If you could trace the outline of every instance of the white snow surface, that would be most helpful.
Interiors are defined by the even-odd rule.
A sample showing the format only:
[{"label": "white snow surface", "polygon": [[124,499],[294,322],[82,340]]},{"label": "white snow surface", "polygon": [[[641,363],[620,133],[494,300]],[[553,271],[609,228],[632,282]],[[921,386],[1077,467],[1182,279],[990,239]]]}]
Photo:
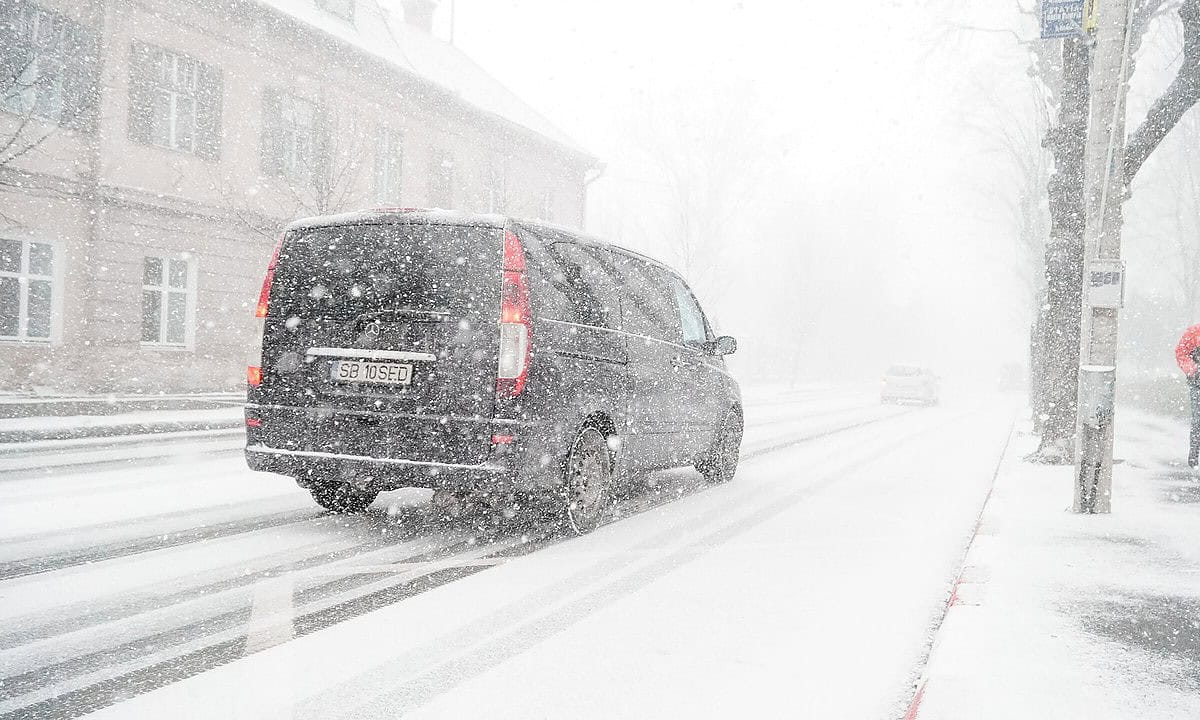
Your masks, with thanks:
[{"label": "white snow surface", "polygon": [[1200,717],[1200,552],[1200,475],[1180,466],[1187,449],[1187,425],[1123,408],[1118,416],[1116,456],[1125,460],[1115,466],[1111,515],[1078,515],[1071,512],[1073,468],[1027,465],[1019,459],[1037,445],[1027,431],[1015,437],[965,563],[958,601],[948,611],[929,664],[918,720],[1053,718],[1191,720]]},{"label": "white snow surface", "polygon": [[377,0],[357,0],[353,21],[347,21],[324,10],[311,0],[257,0],[262,4],[443,89],[476,108],[540,135],[575,154],[583,156],[589,155],[548,120],[484,70],[460,49],[395,17],[382,8]]},{"label": "white snow surface", "polygon": [[[941,614],[1010,429],[1014,410],[1008,401],[967,402],[928,409],[882,408],[870,390],[809,389],[785,397],[748,391],[746,459],[733,483],[696,491],[692,473],[664,473],[654,481],[680,498],[571,539],[510,559],[488,560],[486,546],[438,560],[412,560],[412,553],[457,541],[441,531],[382,545],[334,563],[191,599],[178,610],[151,607],[153,599],[253,569],[347,545],[357,525],[321,516],[289,479],[251,473],[229,458],[106,473],[74,473],[41,490],[23,480],[0,484],[0,526],[22,556],[89,541],[186,528],[192,511],[205,523],[271,512],[312,512],[313,520],[59,569],[0,583],[0,605],[9,628],[66,627],[0,655],[6,673],[74,657],[251,603],[250,620],[222,635],[265,650],[95,712],[99,718],[560,717],[763,716],[896,717],[908,704],[932,629]],[[481,562],[498,565],[288,641],[292,631],[292,587],[306,587],[315,573],[391,573],[381,583],[408,573]],[[145,613],[76,628],[73,617],[126,603],[148,604]],[[28,695],[48,698],[133,667],[113,665]],[[400,493],[376,501],[390,516],[424,497]],[[29,519],[54,507],[57,523]],[[78,528],[65,536],[49,534],[55,524]]]},{"label": "white snow surface", "polygon": [[243,416],[244,411],[241,405],[221,408],[186,410],[147,410],[105,415],[43,416],[11,418],[0,418],[0,432],[65,430],[118,427],[128,425],[148,425],[186,423],[209,423],[215,425],[225,425],[238,422]]}]

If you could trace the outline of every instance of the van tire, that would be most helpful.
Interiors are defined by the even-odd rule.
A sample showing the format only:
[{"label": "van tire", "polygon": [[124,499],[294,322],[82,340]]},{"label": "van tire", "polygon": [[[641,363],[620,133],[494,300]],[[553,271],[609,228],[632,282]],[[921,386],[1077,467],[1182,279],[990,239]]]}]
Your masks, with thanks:
[{"label": "van tire", "polygon": [[743,420],[740,412],[735,408],[730,411],[710,446],[702,458],[695,463],[695,467],[709,484],[717,484],[729,481],[735,476],[740,454],[740,448],[743,432]]},{"label": "van tire", "polygon": [[379,492],[365,491],[354,487],[348,483],[337,481],[325,481],[314,484],[310,491],[315,501],[322,507],[328,510],[339,513],[362,513],[374,501]]},{"label": "van tire", "polygon": [[614,483],[614,459],[606,437],[598,428],[589,425],[584,427],[574,439],[566,457],[562,490],[562,506],[564,525],[577,535],[587,534],[601,525],[612,502],[611,494]]}]

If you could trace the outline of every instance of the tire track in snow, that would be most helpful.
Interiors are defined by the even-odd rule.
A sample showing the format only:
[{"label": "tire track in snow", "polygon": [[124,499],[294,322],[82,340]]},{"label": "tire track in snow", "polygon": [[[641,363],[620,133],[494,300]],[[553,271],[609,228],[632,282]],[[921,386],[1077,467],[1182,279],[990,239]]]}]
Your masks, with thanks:
[{"label": "tire track in snow", "polygon": [[[227,506],[170,512],[136,518],[137,525],[170,524],[173,520],[194,521],[187,525],[154,530],[137,537],[126,537],[100,544],[79,542],[78,538],[109,533],[129,526],[128,519],[70,529],[69,533],[58,531],[9,538],[4,542],[9,548],[49,543],[69,534],[81,547],[47,555],[23,557],[0,561],[0,580],[56,570],[75,565],[88,564],[140,552],[142,547],[157,542],[167,543],[170,538],[179,537],[179,542],[170,542],[163,547],[189,542],[183,534],[196,532],[198,524],[214,533],[213,537],[238,533],[237,523],[243,523],[247,532],[259,529],[255,524],[260,514],[253,508],[280,504],[267,500],[254,500]],[[758,428],[816,419],[873,408],[871,403],[858,403],[851,398],[845,398],[849,404],[833,408],[820,408],[815,412],[799,412],[793,415],[756,420],[752,411],[746,429]],[[785,399],[749,405],[747,410],[772,405],[793,406],[802,411],[811,404],[806,394],[796,399]],[[138,482],[150,484],[161,484],[161,478],[156,477]],[[835,392],[824,390],[816,395],[841,396]],[[209,518],[231,515],[235,517],[219,520]],[[195,540],[210,539],[206,535]]]},{"label": "tire track in snow", "polygon": [[43,695],[29,703],[0,702],[1,719],[67,718],[78,716],[242,657],[252,652],[250,638],[255,640],[259,650],[268,647],[261,642],[268,634],[299,636],[322,629],[496,564],[484,555],[498,551],[490,546],[470,554],[455,553],[440,559],[415,559],[416,563],[398,563],[398,570],[414,564],[419,568],[403,574],[404,579],[396,583],[390,580],[371,582],[372,578],[396,573],[392,571],[379,571],[353,576],[355,584],[364,584],[369,592],[345,599],[347,578],[336,580],[294,596],[292,603],[301,602],[299,613],[286,612],[286,619],[292,623],[291,633],[280,628],[280,618],[258,618],[258,626],[250,625],[255,610],[249,605],[227,615],[234,623],[217,634],[203,637],[173,648],[174,654],[159,653],[126,661],[115,668],[119,674],[112,675],[107,665],[87,675],[68,678],[46,692],[24,693]]},{"label": "tire track in snow", "polygon": [[[202,575],[217,577],[212,581],[181,587],[179,580],[173,579],[136,591],[134,603],[124,594],[104,602],[89,600],[74,606],[56,608],[53,617],[16,618],[12,628],[0,629],[0,651],[136,616],[203,598],[208,598],[289,572],[301,572],[355,558],[377,550],[393,548],[398,541],[431,539],[436,528],[426,518],[410,526],[394,520],[381,527],[375,523],[360,527],[350,527],[358,536],[352,545],[332,550],[320,550],[320,543],[310,543],[299,547],[286,549],[255,559],[262,567],[250,572],[244,564],[235,564],[208,571]],[[321,519],[335,518],[343,528],[345,519],[338,516],[322,516]],[[318,527],[314,522],[307,529]]]},{"label": "tire track in snow", "polygon": [[[316,516],[326,518],[337,516],[320,514],[318,509],[304,509],[222,521],[196,527],[184,528],[123,539],[98,546],[91,546],[34,557],[22,558],[0,562],[0,581],[114,559],[143,552],[235,535],[271,527],[278,527],[312,520]],[[818,419],[834,415],[852,413],[861,410],[871,410],[870,406],[840,408],[822,412],[772,420],[746,426],[752,428]],[[139,522],[159,522],[169,519],[184,519],[194,511],[181,511],[148,518]],[[121,526],[120,521],[73,531],[74,535]],[[37,536],[11,539],[11,543],[22,543],[54,538],[54,534],[47,533]],[[262,503],[255,501],[244,505],[251,506]],[[824,437],[823,433],[813,437]]]},{"label": "tire track in snow", "polygon": [[[35,677],[46,677],[47,668],[25,673],[18,685],[9,677],[0,682],[0,697],[15,700],[34,691],[69,682],[97,665],[108,667],[123,660],[127,665],[163,649],[148,645],[147,640],[160,643],[168,649],[186,638],[205,646],[147,665],[127,669],[119,674],[27,704],[2,703],[15,708],[0,718],[74,717],[213,668],[249,654],[244,633],[234,638],[213,636],[250,623],[253,608],[247,607],[192,623],[185,628],[128,643],[55,666],[53,681],[37,682]],[[297,637],[369,612],[486,569],[491,564],[452,565],[418,573],[399,582],[380,581],[373,584],[370,591],[317,611],[296,614],[291,633]],[[868,419],[805,434],[761,448],[750,450],[742,457],[749,460],[793,446],[899,417],[912,411],[891,411]],[[497,560],[527,554],[570,538],[559,535],[535,537],[530,541],[492,550],[482,560]],[[639,514],[678,499],[679,495],[648,493],[624,507],[624,516]],[[293,594],[293,603],[311,603],[322,594],[346,589],[347,585],[362,586],[363,582],[342,579]],[[714,511],[704,517],[701,526],[727,513]],[[714,487],[699,482],[689,495]],[[681,530],[674,526],[663,538],[676,538]],[[381,574],[357,576],[368,582]]]},{"label": "tire track in snow", "polygon": [[[729,507],[713,508],[698,521],[702,533],[666,555],[621,576],[621,571],[628,567],[628,552],[592,565],[546,589],[524,597],[458,631],[435,640],[295,708],[292,716],[298,720],[324,720],[328,718],[359,718],[400,717],[466,681],[547,640],[590,615],[635,592],[714,547],[786,511],[842,478],[848,470],[874,462],[901,447],[910,439],[957,420],[958,416],[898,436],[885,444],[871,446],[867,452],[846,460],[799,488],[763,500],[760,493],[750,494],[751,510],[738,519],[723,523],[711,531],[710,523],[728,518]],[[589,583],[595,589],[545,615],[514,624],[514,618],[525,619],[536,613],[529,609],[552,606]],[[681,529],[674,527],[639,544],[635,550],[654,550],[678,537]],[[347,712],[346,698],[372,698]],[[395,678],[410,678],[397,688]],[[496,635],[495,627],[512,628]],[[868,421],[847,430],[874,424]],[[379,694],[379,687],[395,688]],[[413,670],[427,668],[414,677]]]},{"label": "tire track in snow", "polygon": [[[57,663],[36,668],[0,680],[0,708],[12,701],[111,668],[136,664],[141,672],[178,666],[177,656],[162,662],[153,658],[175,648],[195,643],[203,649],[211,645],[214,655],[224,656],[230,642],[237,640],[245,653],[245,638],[252,635],[264,650],[262,628],[249,625],[255,610],[249,602],[234,608],[160,632]],[[305,626],[309,632],[345,619],[340,610],[359,588],[368,587],[374,595],[374,583],[379,577],[394,574],[394,570],[372,568],[376,572],[333,574],[333,579],[323,580],[324,574],[315,572],[317,582],[306,588],[293,591],[294,603],[302,607],[333,603],[334,611],[322,610],[324,623],[308,621]],[[465,540],[436,549],[407,556],[393,566],[402,569],[412,565],[453,563],[476,546]],[[42,702],[17,710],[17,717],[24,717],[61,717],[61,709],[36,711]],[[187,653],[193,663],[206,657],[204,653]],[[88,684],[85,689],[108,683],[107,678],[96,685]],[[113,687],[137,687],[137,683]],[[148,658],[153,668],[145,669]],[[70,698],[76,694],[68,692],[64,697]],[[259,625],[272,624],[260,619]],[[73,707],[73,702],[66,702],[67,708]],[[83,712],[96,708],[84,707]]]},{"label": "tire track in snow", "polygon": [[96,547],[71,550],[35,557],[7,561],[0,564],[0,581],[64,569],[75,566],[94,563],[141,553],[270,528],[337,517],[333,515],[315,517],[320,511],[315,509],[286,511],[244,519],[232,520],[159,534],[131,538]]}]

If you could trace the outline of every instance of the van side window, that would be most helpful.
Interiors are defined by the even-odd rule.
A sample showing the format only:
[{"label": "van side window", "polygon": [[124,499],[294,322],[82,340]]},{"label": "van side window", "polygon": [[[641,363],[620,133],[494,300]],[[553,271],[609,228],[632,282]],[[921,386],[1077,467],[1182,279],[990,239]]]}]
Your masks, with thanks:
[{"label": "van side window", "polygon": [[679,277],[672,275],[670,280],[682,326],[683,344],[688,346],[699,347],[709,339],[705,319],[702,311],[690,290]]},{"label": "van side window", "polygon": [[621,295],[622,317],[622,328],[627,332],[679,344],[683,338],[679,311],[668,284],[666,273],[655,265],[632,256],[614,252],[615,263],[623,281]]},{"label": "van side window", "polygon": [[554,320],[574,322],[574,311],[567,295],[567,287],[558,261],[551,256],[548,249],[551,243],[542,233],[536,233],[527,228],[519,228],[518,232],[524,244],[532,302],[538,316]]},{"label": "van side window", "polygon": [[571,322],[595,327],[616,328],[618,316],[616,309],[616,283],[607,268],[606,250],[560,240],[546,245],[546,255],[551,261],[546,278],[556,293],[565,297],[568,315],[565,319]]}]

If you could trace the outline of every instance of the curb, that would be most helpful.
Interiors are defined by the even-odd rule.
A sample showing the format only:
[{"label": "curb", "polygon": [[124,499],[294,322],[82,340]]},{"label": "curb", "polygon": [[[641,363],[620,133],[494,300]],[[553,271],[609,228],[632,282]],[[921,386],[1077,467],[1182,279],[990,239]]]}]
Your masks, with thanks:
[{"label": "curb", "polygon": [[918,688],[914,697],[909,706],[907,711],[903,717],[903,720],[916,720],[926,687],[926,681],[923,680]]},{"label": "curb", "polygon": [[165,395],[143,395],[47,396],[23,395],[0,395],[0,419],[76,416],[109,416],[132,412],[210,410],[242,405],[246,399],[243,391]]},{"label": "curb", "polygon": [[929,650],[922,662],[922,669],[916,691],[904,715],[902,720],[917,720],[920,708],[929,680],[926,673],[929,661],[937,647],[940,633],[951,608],[959,604],[959,591],[971,552],[982,526],[982,521],[990,501],[1003,464],[1016,431],[1016,420],[1010,426],[1008,435],[1002,448],[986,494],[980,508],[974,528],[963,554],[959,569],[942,613],[931,633],[932,639]]},{"label": "curb", "polygon": [[8,447],[26,443],[82,440],[90,438],[111,438],[118,442],[121,438],[133,436],[158,435],[168,433],[191,432],[212,432],[234,430],[242,427],[245,421],[238,418],[229,420],[213,421],[135,422],[107,425],[85,426],[44,430],[18,430],[0,431],[0,454],[21,450]]},{"label": "curb", "polygon": [[245,446],[245,436],[241,428],[207,431],[190,431],[153,435],[38,442],[19,450],[15,449],[0,452],[0,478],[15,479],[23,473],[39,473],[85,465],[128,464],[176,456],[182,453],[193,455],[209,455],[241,452]]}]

